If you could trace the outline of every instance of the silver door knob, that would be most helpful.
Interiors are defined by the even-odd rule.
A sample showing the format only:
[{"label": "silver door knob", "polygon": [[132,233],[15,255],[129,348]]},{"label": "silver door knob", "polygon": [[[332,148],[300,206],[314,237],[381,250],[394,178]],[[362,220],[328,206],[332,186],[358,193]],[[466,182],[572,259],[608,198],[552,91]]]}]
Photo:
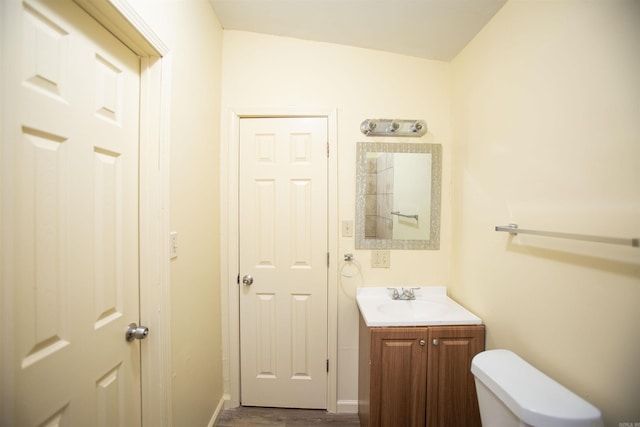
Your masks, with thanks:
[{"label": "silver door knob", "polygon": [[138,327],[136,323],[129,324],[125,334],[126,340],[129,342],[135,339],[139,339],[140,340],[146,338],[149,332],[149,328],[142,326]]},{"label": "silver door knob", "polygon": [[242,282],[244,286],[248,286],[252,285],[253,281],[254,280],[252,276],[248,274],[243,277]]},{"label": "silver door knob", "polygon": [[432,344],[436,346],[439,345],[439,340],[437,339],[433,339]]}]

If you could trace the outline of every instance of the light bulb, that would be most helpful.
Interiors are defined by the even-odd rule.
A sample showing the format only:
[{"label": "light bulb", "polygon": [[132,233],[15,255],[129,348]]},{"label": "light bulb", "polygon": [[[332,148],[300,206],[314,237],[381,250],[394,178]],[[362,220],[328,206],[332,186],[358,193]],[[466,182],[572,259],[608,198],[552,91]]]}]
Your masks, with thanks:
[{"label": "light bulb", "polygon": [[377,124],[377,120],[373,119],[368,119],[364,121],[363,121],[361,125],[361,130],[365,135],[369,135],[371,133],[376,130]]},{"label": "light bulb", "polygon": [[400,128],[400,121],[396,119],[394,119],[389,125],[386,129],[387,132],[394,132]]}]

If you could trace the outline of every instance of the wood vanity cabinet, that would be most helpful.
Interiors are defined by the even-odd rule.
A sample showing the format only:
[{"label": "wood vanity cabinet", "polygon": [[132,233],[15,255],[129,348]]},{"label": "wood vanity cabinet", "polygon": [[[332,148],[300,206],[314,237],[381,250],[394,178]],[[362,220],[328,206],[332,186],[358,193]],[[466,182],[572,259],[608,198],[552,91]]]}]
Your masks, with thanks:
[{"label": "wood vanity cabinet", "polygon": [[470,371],[472,357],[484,350],[484,325],[409,327],[367,327],[361,316],[360,321],[359,354],[359,414],[361,426],[376,427],[481,427],[474,379]]}]

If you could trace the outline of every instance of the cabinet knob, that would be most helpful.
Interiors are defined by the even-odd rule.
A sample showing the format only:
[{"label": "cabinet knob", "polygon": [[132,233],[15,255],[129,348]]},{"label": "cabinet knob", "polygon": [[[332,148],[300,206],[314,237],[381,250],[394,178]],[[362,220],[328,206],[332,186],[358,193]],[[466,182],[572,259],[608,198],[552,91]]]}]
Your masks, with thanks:
[{"label": "cabinet knob", "polygon": [[432,344],[436,346],[439,344],[439,340],[437,339],[433,339]]},{"label": "cabinet knob", "polygon": [[423,339],[421,339],[420,341],[419,339],[419,344],[420,346],[424,346],[426,343],[427,342]]}]

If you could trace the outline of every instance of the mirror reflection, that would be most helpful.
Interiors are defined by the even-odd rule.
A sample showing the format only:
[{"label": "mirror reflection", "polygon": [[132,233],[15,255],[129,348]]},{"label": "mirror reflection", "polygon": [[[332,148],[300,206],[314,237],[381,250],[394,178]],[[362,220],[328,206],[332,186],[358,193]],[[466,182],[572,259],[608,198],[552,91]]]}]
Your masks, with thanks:
[{"label": "mirror reflection", "polygon": [[439,249],[441,158],[441,145],[435,144],[382,143],[359,142],[357,156],[356,248],[417,249]]}]

